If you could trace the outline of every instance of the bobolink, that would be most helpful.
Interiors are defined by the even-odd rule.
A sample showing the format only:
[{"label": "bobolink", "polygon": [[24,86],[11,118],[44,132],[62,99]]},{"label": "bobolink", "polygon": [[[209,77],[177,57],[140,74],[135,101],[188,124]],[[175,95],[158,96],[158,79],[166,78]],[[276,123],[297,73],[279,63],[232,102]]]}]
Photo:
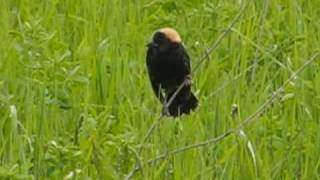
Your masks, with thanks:
[{"label": "bobolink", "polygon": [[[161,102],[164,105],[167,103],[174,94],[180,85],[185,82],[182,88],[169,106],[164,108],[166,115],[170,115],[175,117],[184,114],[182,113],[188,114],[197,107],[198,101],[194,94],[191,91],[191,76],[190,59],[185,48],[182,43],[179,35],[174,29],[170,28],[162,28],[155,32],[152,40],[148,45],[146,60],[148,70],[149,78],[151,82],[152,88],[157,97]],[[163,95],[162,90],[165,90]]]}]

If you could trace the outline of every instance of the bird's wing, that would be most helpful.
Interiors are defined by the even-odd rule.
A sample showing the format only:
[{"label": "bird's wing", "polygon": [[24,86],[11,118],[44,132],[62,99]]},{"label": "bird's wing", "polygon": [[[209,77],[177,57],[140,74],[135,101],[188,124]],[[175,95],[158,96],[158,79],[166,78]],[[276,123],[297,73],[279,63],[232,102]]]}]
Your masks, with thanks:
[{"label": "bird's wing", "polygon": [[185,66],[185,73],[184,71],[185,75],[185,78],[191,82],[191,71],[190,58],[185,48],[183,48],[182,54],[184,66]]},{"label": "bird's wing", "polygon": [[162,102],[164,101],[164,97],[161,91],[161,86],[160,84],[155,77],[152,71],[152,61],[150,49],[148,49],[147,54],[146,61],[148,72],[150,83],[151,81],[152,88],[157,98]]}]

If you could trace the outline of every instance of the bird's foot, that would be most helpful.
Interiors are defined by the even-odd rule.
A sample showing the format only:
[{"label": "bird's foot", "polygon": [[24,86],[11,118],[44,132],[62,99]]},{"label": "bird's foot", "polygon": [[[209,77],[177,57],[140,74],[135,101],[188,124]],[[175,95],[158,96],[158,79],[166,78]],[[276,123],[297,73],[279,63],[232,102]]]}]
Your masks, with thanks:
[{"label": "bird's foot", "polygon": [[184,81],[185,85],[186,86],[191,86],[192,84],[192,82],[191,75],[187,75],[185,79],[185,83]]},{"label": "bird's foot", "polygon": [[164,103],[161,114],[163,116],[170,116],[170,113],[167,105],[165,104]]}]

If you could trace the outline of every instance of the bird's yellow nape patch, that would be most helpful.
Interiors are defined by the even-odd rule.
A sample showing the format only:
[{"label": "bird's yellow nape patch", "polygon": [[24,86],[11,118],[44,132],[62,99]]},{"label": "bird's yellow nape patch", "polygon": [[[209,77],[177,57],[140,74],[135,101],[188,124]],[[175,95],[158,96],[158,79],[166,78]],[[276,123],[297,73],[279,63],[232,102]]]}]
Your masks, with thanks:
[{"label": "bird's yellow nape patch", "polygon": [[181,41],[180,35],[179,35],[177,31],[171,28],[167,27],[168,28],[162,28],[158,31],[162,33],[172,42],[180,43]]}]

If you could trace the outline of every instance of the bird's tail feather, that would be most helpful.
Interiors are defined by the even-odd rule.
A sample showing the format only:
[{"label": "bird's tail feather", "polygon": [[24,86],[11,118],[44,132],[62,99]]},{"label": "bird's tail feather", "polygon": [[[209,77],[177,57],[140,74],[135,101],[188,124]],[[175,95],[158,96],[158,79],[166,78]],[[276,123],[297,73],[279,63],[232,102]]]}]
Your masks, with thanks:
[{"label": "bird's tail feather", "polygon": [[189,98],[182,98],[176,97],[171,104],[168,109],[171,116],[175,116],[173,117],[179,116],[183,114],[188,114],[192,111],[195,110],[198,105],[198,100],[195,95],[191,92]]},{"label": "bird's tail feather", "polygon": [[182,107],[184,107],[181,109],[186,109],[186,111],[190,112],[191,109],[192,111],[195,110],[195,109],[198,105],[198,100],[195,95],[191,92],[190,95],[189,99],[184,103]]}]

